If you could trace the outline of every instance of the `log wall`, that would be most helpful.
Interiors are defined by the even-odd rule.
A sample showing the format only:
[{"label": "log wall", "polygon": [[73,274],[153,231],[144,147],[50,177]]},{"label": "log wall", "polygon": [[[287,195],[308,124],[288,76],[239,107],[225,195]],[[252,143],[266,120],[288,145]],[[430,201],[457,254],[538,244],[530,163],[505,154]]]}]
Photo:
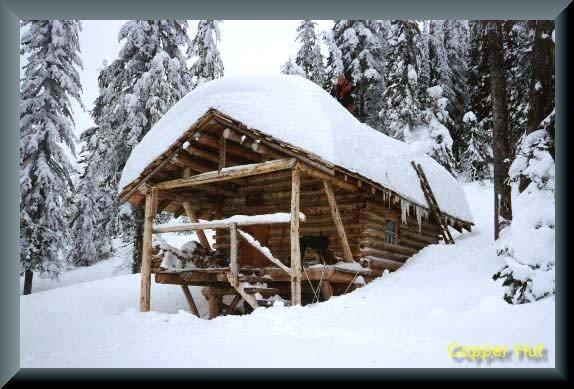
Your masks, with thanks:
[{"label": "log wall", "polygon": [[[222,217],[229,217],[235,215],[253,215],[267,213],[290,212],[291,186],[290,176],[281,172],[270,175],[249,178],[247,185],[240,190],[237,197],[225,199],[222,209]],[[343,258],[342,248],[338,238],[337,231],[331,217],[328,200],[321,180],[311,178],[303,175],[301,181],[300,207],[301,211],[306,217],[306,221],[300,223],[300,236],[321,234],[329,236],[330,246],[336,256]],[[360,257],[360,249],[359,240],[362,227],[361,220],[361,211],[366,205],[364,194],[335,191],[335,195],[352,253],[356,260]],[[290,265],[290,236],[289,225],[270,225],[268,242],[260,242],[269,247],[274,256],[287,265]],[[229,235],[227,231],[220,230],[216,232],[216,249],[227,253],[229,248]],[[260,194],[261,205],[246,206],[246,195]],[[243,262],[241,249],[239,261]]]},{"label": "log wall", "polygon": [[[404,224],[401,219],[400,204],[377,200],[367,191],[353,193],[336,190],[335,195],[350,246],[354,259],[367,258],[371,263],[371,267],[376,268],[394,270],[399,267],[410,257],[425,247],[439,242],[440,227],[429,220],[423,220],[420,229],[412,209]],[[239,192],[237,197],[225,199],[222,209],[222,218],[240,214],[249,215],[290,211],[291,182],[288,172],[280,172],[275,174],[250,178]],[[342,248],[338,238],[337,231],[330,214],[328,201],[321,181],[304,175],[301,181],[301,210],[306,216],[306,221],[300,225],[300,236],[324,234],[329,236],[330,247],[338,258],[343,258]],[[290,248],[289,225],[274,225],[269,228],[268,240],[265,245],[270,248],[274,256],[289,266]],[[397,228],[396,244],[385,243],[385,223],[388,218],[395,220]],[[227,253],[229,248],[229,235],[227,231],[217,231],[215,248]],[[246,196],[256,194],[260,197],[261,204],[246,206]],[[238,259],[242,263],[242,249]]]}]

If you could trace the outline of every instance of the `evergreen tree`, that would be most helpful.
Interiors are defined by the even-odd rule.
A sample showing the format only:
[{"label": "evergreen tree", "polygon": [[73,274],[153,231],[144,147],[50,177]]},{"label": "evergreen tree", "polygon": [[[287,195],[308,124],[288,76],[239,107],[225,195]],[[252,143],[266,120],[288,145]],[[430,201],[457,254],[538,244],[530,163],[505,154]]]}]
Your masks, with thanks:
[{"label": "evergreen tree", "polygon": [[321,86],[325,83],[325,72],[322,55],[320,51],[320,47],[316,32],[316,23],[310,20],[303,20],[297,29],[297,40],[300,44],[295,60],[296,64],[303,69],[306,78]]},{"label": "evergreen tree", "polygon": [[99,202],[107,206],[105,219],[111,220],[113,225],[99,224],[105,232],[114,231],[127,241],[131,240],[134,244],[134,261],[133,270],[138,272],[141,258],[141,236],[143,232],[143,213],[141,209],[132,207],[128,204],[120,205],[115,197],[122,170],[132,150],[160,117],[192,88],[192,79],[183,50],[190,47],[191,43],[187,35],[187,22],[183,20],[133,20],[125,23],[120,30],[119,39],[124,43],[118,58],[103,70],[99,75],[100,95],[96,106],[101,108],[93,115],[97,128],[96,132],[97,142],[92,142],[88,145],[100,145],[97,153],[87,153],[97,160],[90,160],[86,166],[102,161],[100,169],[88,170],[83,179],[98,182],[95,195]]},{"label": "evergreen tree", "polygon": [[63,149],[62,144],[67,146],[73,153],[75,141],[71,105],[71,97],[80,103],[81,88],[78,70],[82,65],[79,55],[79,40],[80,22],[76,20],[46,20],[30,21],[22,21],[21,54],[26,56],[27,62],[23,68],[24,74],[20,82],[20,188],[21,192],[20,215],[20,269],[25,276],[24,295],[32,292],[32,278],[34,272],[56,277],[61,269],[61,258],[66,242],[66,227],[64,199],[72,189],[71,173],[73,169]]},{"label": "evergreen tree", "polygon": [[417,46],[420,35],[420,31],[416,21],[410,20],[393,20],[390,24],[386,40],[388,45],[386,63],[386,85],[382,97],[382,107],[380,114],[383,122],[382,131],[388,135],[401,140],[405,140],[405,133],[412,131],[415,127],[422,124],[424,108],[420,101],[418,78]]},{"label": "evergreen tree", "polygon": [[441,86],[437,85],[426,89],[426,98],[428,106],[423,113],[423,126],[414,129],[411,135],[414,134],[416,140],[426,145],[425,153],[433,158],[453,175],[455,174],[456,166],[452,151],[453,141],[449,131],[448,127],[452,125],[452,120],[447,109],[448,100],[443,95],[443,90]]},{"label": "evergreen tree", "polygon": [[[492,145],[492,110],[490,98],[490,73],[487,54],[486,56],[486,40],[485,31],[479,21],[469,21],[469,45],[467,61],[468,65],[468,87],[467,112],[472,112],[475,117],[475,123],[476,131],[481,134],[481,137],[484,144]],[[470,138],[466,132],[462,139],[461,150],[467,150],[470,146]],[[466,161],[461,154],[460,159],[461,166],[469,167],[472,161]],[[473,176],[472,172],[463,170],[463,174],[467,176]],[[490,156],[486,163],[492,163]]]},{"label": "evergreen tree", "polygon": [[307,77],[305,70],[295,63],[291,57],[281,66],[281,73],[291,75],[297,75],[303,77]]},{"label": "evergreen tree", "polygon": [[499,238],[501,231],[512,222],[511,191],[509,180],[509,173],[511,150],[509,143],[509,119],[507,93],[507,83],[504,65],[503,26],[503,21],[481,21],[480,26],[484,31],[486,38],[486,42],[484,55],[488,57],[490,76],[490,93],[492,109],[493,137],[494,196],[495,200],[495,240]]},{"label": "evergreen tree", "polygon": [[539,20],[531,22],[533,40],[530,58],[531,64],[531,76],[529,80],[529,99],[528,122],[525,133],[521,140],[515,159],[510,168],[509,174],[511,179],[520,182],[519,189],[520,193],[514,202],[513,213],[513,224],[502,232],[498,245],[498,255],[504,258],[506,265],[493,276],[494,280],[503,279],[502,285],[506,287],[504,299],[509,303],[518,304],[534,301],[555,294],[555,197],[554,126],[555,115],[554,104],[554,44],[553,37],[554,21]]},{"label": "evergreen tree", "polygon": [[489,143],[490,136],[481,131],[478,125],[477,119],[473,112],[469,111],[464,115],[463,120],[464,125],[463,132],[463,140],[467,147],[460,155],[461,169],[468,181],[475,181],[492,178],[489,163],[492,159],[492,149]]},{"label": "evergreen tree", "polygon": [[468,71],[467,56],[469,40],[469,28],[468,21],[464,20],[448,20],[444,22],[444,44],[451,77],[449,84],[449,88],[450,95],[446,95],[448,102],[448,110],[453,121],[449,130],[453,140],[453,155],[456,160],[460,162],[460,156],[464,143],[463,139],[464,117],[469,98],[468,93]]},{"label": "evergreen tree", "polygon": [[220,21],[216,20],[199,20],[197,33],[191,45],[191,56],[198,58],[191,67],[191,72],[195,78],[196,84],[200,84],[204,82],[224,76],[224,68],[218,47],[218,43],[220,40],[220,34],[219,25]]},{"label": "evergreen tree", "polygon": [[[327,31],[323,31],[322,38],[328,50],[329,55],[327,59],[327,64],[325,70],[325,74],[324,89],[330,92],[338,75],[344,73],[344,68],[341,49],[339,48],[335,39],[335,29]],[[335,26],[336,26],[339,21],[335,21]]]},{"label": "evergreen tree", "polygon": [[384,68],[383,47],[381,40],[381,32],[383,25],[380,21],[372,20],[337,20],[334,25],[329,45],[332,50],[328,61],[329,77],[332,81],[337,76],[336,72],[342,72],[354,86],[355,109],[354,114],[359,120],[375,128],[381,128],[378,112],[381,108],[380,97],[384,86],[383,72]]},{"label": "evergreen tree", "polygon": [[[93,194],[98,192],[101,176],[93,170],[98,170],[103,166],[97,163],[101,146],[97,127],[92,127],[82,133],[80,140],[83,144],[79,162],[84,165],[84,170],[80,176],[80,180],[73,197],[71,206],[73,210],[70,222],[72,244],[69,252],[72,263],[78,266],[89,266],[102,259],[108,258],[112,255],[111,231],[107,231],[105,227],[109,225],[106,209],[111,202],[109,198],[97,198]],[[115,194],[111,191],[110,195]]]},{"label": "evergreen tree", "polygon": [[[504,23],[504,39],[505,61],[506,76],[508,84],[508,94],[509,116],[510,138],[511,151],[513,156],[517,149],[520,137],[523,135],[528,122],[530,80],[532,79],[531,58],[533,32],[532,25],[533,21],[513,21],[511,20]],[[544,118],[540,118],[539,123]]]},{"label": "evergreen tree", "polygon": [[419,88],[423,93],[423,98],[426,98],[426,91],[431,85],[431,80],[430,47],[429,43],[430,39],[430,25],[431,21],[425,19],[422,23],[422,29],[418,43],[418,61],[419,65],[418,80]]}]

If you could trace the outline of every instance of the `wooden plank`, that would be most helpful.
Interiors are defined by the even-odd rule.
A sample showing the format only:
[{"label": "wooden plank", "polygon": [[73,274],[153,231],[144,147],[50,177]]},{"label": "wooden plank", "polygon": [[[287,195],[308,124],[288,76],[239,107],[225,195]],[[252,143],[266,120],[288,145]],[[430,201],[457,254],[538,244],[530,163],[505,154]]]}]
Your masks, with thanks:
[{"label": "wooden plank", "polygon": [[208,172],[196,175],[190,177],[167,181],[159,183],[155,186],[160,190],[163,190],[186,187],[218,182],[227,181],[250,176],[269,173],[281,170],[290,169],[295,165],[296,159],[281,159],[255,164],[251,164],[222,169],[221,172],[216,171]]},{"label": "wooden plank", "polygon": [[153,220],[157,210],[158,194],[158,188],[152,187],[146,195],[144,222],[144,226],[142,252],[141,281],[140,290],[140,312],[147,312],[150,310],[151,274],[151,262],[153,257],[152,236],[152,232]]},{"label": "wooden plank", "polygon": [[333,189],[330,183],[324,180],[323,182],[325,191],[329,204],[331,216],[334,224],[335,225],[340,242],[343,249],[343,253],[344,261],[350,263],[354,262],[352,254],[347,238],[338,207]]},{"label": "wooden plank", "polygon": [[238,250],[237,227],[237,223],[232,223],[229,230],[230,238],[230,276],[231,274],[230,282],[233,287],[236,287],[238,284]]},{"label": "wooden plank", "polygon": [[291,301],[292,305],[301,305],[301,257],[299,235],[299,216],[300,186],[300,179],[301,175],[298,165],[292,171],[292,185],[291,210],[290,246],[291,246],[290,254],[291,264]]},{"label": "wooden plank", "polygon": [[199,312],[193,298],[188,286],[186,285],[181,285],[184,294],[189,306],[191,311],[195,316],[200,317]]},{"label": "wooden plank", "polygon": [[[278,259],[273,256],[270,252],[268,253],[263,250],[263,248],[266,248],[259,243],[259,246],[253,243],[252,240],[258,242],[255,238],[248,233],[244,231],[239,229],[237,230],[242,237],[253,247],[262,253],[267,259],[290,275],[292,270],[285,265]],[[231,246],[233,249],[233,241],[231,241]]]}]

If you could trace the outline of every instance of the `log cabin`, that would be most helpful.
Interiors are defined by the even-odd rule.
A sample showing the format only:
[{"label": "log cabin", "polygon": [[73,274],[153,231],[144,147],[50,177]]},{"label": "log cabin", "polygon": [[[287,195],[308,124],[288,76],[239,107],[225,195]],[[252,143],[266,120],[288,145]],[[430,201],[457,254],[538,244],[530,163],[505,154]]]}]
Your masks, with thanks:
[{"label": "log cabin", "polygon": [[[145,210],[141,279],[140,310],[149,312],[152,274],[156,282],[181,286],[193,314],[199,315],[188,285],[201,286],[209,304],[209,319],[224,313],[244,312],[282,300],[284,304],[298,305],[327,300],[332,296],[346,293],[382,274],[399,269],[409,257],[431,244],[454,244],[451,231],[470,231],[473,223],[464,192],[454,177],[430,157],[413,151],[407,144],[391,138],[361,123],[320,87],[299,76],[275,76],[225,77],[201,85],[173,106],[152,128],[134,149],[125,166],[119,185],[119,198]],[[201,248],[217,255],[220,261],[212,266],[166,266],[164,255],[167,251],[154,244],[154,237],[168,232],[195,232]],[[160,211],[188,217],[189,223],[154,225],[154,218]],[[300,242],[313,242],[314,238],[326,243],[328,252],[301,251]],[[212,243],[206,238],[205,230],[215,231]],[[223,296],[233,299],[230,304],[223,304]]]}]

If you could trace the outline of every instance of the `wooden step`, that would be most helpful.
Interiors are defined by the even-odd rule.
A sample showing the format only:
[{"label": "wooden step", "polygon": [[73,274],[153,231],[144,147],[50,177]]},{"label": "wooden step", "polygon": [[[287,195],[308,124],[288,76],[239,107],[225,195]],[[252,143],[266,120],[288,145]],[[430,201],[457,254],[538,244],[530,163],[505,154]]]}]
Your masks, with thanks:
[{"label": "wooden step", "polygon": [[279,293],[279,289],[274,288],[256,287],[244,286],[244,291],[249,294],[254,295],[257,293],[265,297],[270,297],[275,295]]},{"label": "wooden step", "polygon": [[[257,304],[262,307],[271,307],[273,306],[275,301],[270,299],[257,299]],[[289,300],[282,300],[284,306],[291,306],[291,301]]]}]

